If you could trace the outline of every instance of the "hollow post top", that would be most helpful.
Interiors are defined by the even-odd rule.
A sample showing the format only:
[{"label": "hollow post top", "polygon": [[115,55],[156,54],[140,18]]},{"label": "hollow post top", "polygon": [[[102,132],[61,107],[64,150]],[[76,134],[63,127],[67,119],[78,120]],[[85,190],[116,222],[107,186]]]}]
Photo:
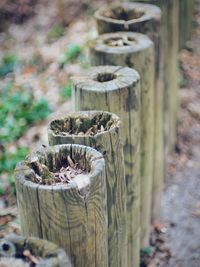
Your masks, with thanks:
[{"label": "hollow post top", "polygon": [[116,66],[98,66],[96,67],[92,67],[90,68],[82,74],[82,76],[72,78],[75,91],[77,89],[79,89],[89,91],[93,91],[105,93],[105,92],[118,90],[124,88],[132,86],[136,84],[140,81],[140,76],[137,71],[133,69],[128,67]]},{"label": "hollow post top", "polygon": [[89,45],[91,49],[95,49],[95,51],[106,53],[118,54],[135,53],[139,51],[142,51],[149,48],[154,46],[153,42],[151,41],[149,37],[143,34],[135,32],[124,32],[120,32],[108,33],[99,35],[98,37],[92,40],[91,40]]},{"label": "hollow post top", "polygon": [[115,24],[132,24],[134,23],[147,21],[151,19],[158,20],[158,22],[161,18],[161,14],[162,14],[161,10],[158,6],[151,4],[142,3],[136,2],[128,3],[130,2],[122,2],[124,3],[108,4],[103,6],[103,7],[96,11],[94,15],[97,20],[101,20],[109,22]]},{"label": "hollow post top", "polygon": [[73,137],[78,136],[79,138],[94,137],[104,134],[113,130],[117,128],[119,129],[121,124],[120,118],[116,114],[105,111],[97,111],[91,110],[93,111],[79,111],[71,113],[64,117],[52,120],[48,125],[48,134],[55,137]]},{"label": "hollow post top", "polygon": [[[15,178],[17,182],[26,186],[36,189],[39,187],[41,189],[50,191],[55,190],[69,190],[73,188],[79,190],[85,190],[91,183],[97,177],[101,176],[101,173],[103,173],[105,168],[105,163],[102,154],[94,149],[86,146],[74,144],[68,144],[64,145],[58,145],[50,147],[44,147],[31,154],[27,156],[25,160],[17,164],[15,171]],[[58,173],[63,166],[65,168],[72,164],[78,164],[81,170],[84,170],[84,172],[77,175],[67,183],[53,183],[49,185],[45,183],[39,183],[35,182],[37,177],[42,177],[45,172],[46,179],[50,179],[54,173]],[[40,166],[42,170],[40,172]]]},{"label": "hollow post top", "polygon": [[23,253],[26,250],[30,251],[34,256],[39,257],[41,258],[41,262],[42,266],[49,266],[49,260],[54,259],[58,260],[56,261],[52,261],[52,267],[55,266],[65,266],[70,267],[72,266],[70,262],[69,258],[64,250],[58,246],[46,240],[41,239],[34,237],[29,237],[19,236],[15,234],[10,234],[0,240],[0,257],[10,257],[17,258],[24,257]]}]

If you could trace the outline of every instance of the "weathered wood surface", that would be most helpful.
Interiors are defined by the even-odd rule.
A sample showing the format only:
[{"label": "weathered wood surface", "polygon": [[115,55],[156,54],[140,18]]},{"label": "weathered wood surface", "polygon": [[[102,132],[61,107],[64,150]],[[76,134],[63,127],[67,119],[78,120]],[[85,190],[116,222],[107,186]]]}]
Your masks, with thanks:
[{"label": "weathered wood surface", "polygon": [[179,0],[167,0],[169,1],[160,0],[160,6],[163,12],[163,29],[164,51],[164,80],[165,88],[164,92],[165,116],[164,120],[166,129],[165,130],[165,150],[166,156],[174,151],[176,140],[178,113],[179,102],[178,97],[179,82],[178,63],[179,39]]},{"label": "weathered wood surface", "polygon": [[[28,237],[18,236],[14,234],[11,234],[0,240],[0,259],[5,258],[13,258],[13,263],[15,262],[14,259],[23,257],[23,252],[26,250],[30,251],[31,255],[35,256],[37,258],[42,258],[36,266],[53,267],[61,267],[65,266],[68,267],[72,267],[69,257],[66,255],[65,251],[54,244],[45,240],[40,239],[33,237]],[[22,265],[17,265],[20,266]]]},{"label": "weathered wood surface", "polygon": [[[132,31],[146,34],[154,43],[155,47],[155,81],[154,90],[155,88],[154,97],[154,123],[155,121],[154,136],[155,140],[154,145],[154,165],[152,197],[153,204],[152,205],[152,220],[159,219],[161,198],[163,189],[164,171],[164,117],[164,85],[163,74],[164,62],[163,58],[164,54],[164,49],[162,41],[162,33],[161,12],[160,8],[154,5],[141,3],[131,3],[124,3],[104,6],[95,13],[95,17],[97,22],[98,33],[104,33],[122,31]],[[112,14],[112,10],[116,9],[117,8],[118,12],[115,12],[115,18],[110,18],[110,14]],[[121,12],[123,16],[118,17]]]},{"label": "weathered wood surface", "polygon": [[179,102],[178,97],[178,87],[179,89],[178,80],[179,76],[178,69],[178,62],[179,40],[179,0],[139,0],[139,2],[144,2],[153,4],[157,5],[161,8],[162,12],[162,35],[164,54],[164,76],[163,74],[164,82],[164,103],[165,141],[165,153],[166,157],[173,152],[176,140],[177,121],[178,113]]},{"label": "weathered wood surface", "polygon": [[128,257],[127,266],[139,266],[140,233],[140,97],[140,79],[137,72],[127,67],[111,66],[101,66],[97,67],[91,68],[80,77],[75,77],[73,95],[76,110],[91,110],[98,109],[116,113],[120,118],[122,122],[122,132],[121,130],[124,151],[125,165],[125,171],[127,190],[127,214],[126,218],[128,238]]},{"label": "weathered wood surface", "polygon": [[[17,198],[21,222],[22,233],[26,236],[34,236],[46,239],[64,248],[67,252],[71,259],[73,266],[78,267],[93,266],[97,266],[101,267],[108,266],[107,237],[107,221],[106,198],[105,171],[105,163],[102,154],[91,148],[79,145],[61,145],[42,149],[29,156],[26,160],[17,165],[15,173],[16,181]],[[58,171],[65,163],[65,166],[69,164],[68,156],[86,170],[86,173],[78,175],[68,184],[44,185],[33,183],[32,180],[36,174],[36,171],[29,167],[32,160],[40,163],[46,165],[51,172]]]},{"label": "weathered wood surface", "polygon": [[193,26],[193,18],[194,14],[195,0],[179,0],[180,10],[179,26],[180,32],[180,44],[180,48],[182,48],[186,47],[186,43],[191,37]]},{"label": "weathered wood surface", "polygon": [[105,162],[106,178],[107,200],[108,222],[108,243],[109,267],[126,266],[127,250],[126,221],[126,189],[124,165],[123,149],[120,135],[121,125],[119,117],[112,113],[97,111],[82,111],[69,114],[64,118],[52,120],[48,127],[48,136],[50,145],[67,144],[83,144],[94,148],[101,152],[104,156]]},{"label": "weathered wood surface", "polygon": [[141,80],[141,160],[140,164],[141,178],[141,246],[145,247],[149,245],[150,224],[151,218],[152,189],[153,171],[153,159],[154,133],[154,102],[154,46],[152,41],[146,36],[140,33],[124,32],[114,33],[104,34],[95,39],[90,42],[90,57],[92,65],[114,65],[127,66],[136,70],[140,74]]}]

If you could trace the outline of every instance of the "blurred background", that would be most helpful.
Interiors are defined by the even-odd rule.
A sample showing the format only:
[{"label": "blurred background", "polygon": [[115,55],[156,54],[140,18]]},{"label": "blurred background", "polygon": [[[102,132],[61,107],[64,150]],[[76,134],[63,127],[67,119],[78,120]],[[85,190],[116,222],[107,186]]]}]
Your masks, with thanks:
[{"label": "blurred background", "polygon": [[[108,1],[100,0],[0,0],[0,6],[0,238],[11,232],[20,233],[20,227],[16,204],[16,196],[13,171],[17,162],[23,159],[28,152],[42,145],[47,145],[46,125],[51,118],[72,110],[71,97],[71,86],[70,77],[79,73],[90,66],[86,47],[88,40],[96,35],[95,28],[95,23],[92,17],[95,10]],[[200,165],[199,161],[200,155],[200,93],[199,89],[200,81],[200,2],[197,0],[193,21],[194,27],[192,39],[187,42],[186,47],[180,51],[180,103],[178,137],[174,154],[169,158],[168,177],[163,202],[163,223],[159,222],[152,227],[160,234],[161,244],[165,244],[156,255],[160,265],[150,265],[149,255],[152,261],[152,250],[144,251],[144,257],[148,256],[143,266],[177,266],[200,267],[200,239],[198,231],[200,220]],[[168,265],[169,258],[174,257],[176,264]],[[187,265],[180,265],[185,261]]]},{"label": "blurred background", "polygon": [[[89,63],[86,49],[85,49],[88,39],[95,35],[95,24],[92,19],[92,15],[97,8],[102,5],[106,1],[88,0],[82,1],[52,0],[2,0],[0,3],[0,126],[0,197],[0,209],[15,204],[15,190],[13,174],[13,170],[17,162],[24,158],[31,148],[36,148],[43,144],[47,144],[46,128],[48,116],[54,112],[61,113],[71,110],[72,106],[70,101],[71,93],[71,87],[70,76],[80,73],[81,70],[89,67]],[[1,221],[0,236],[4,233],[4,219]]]}]

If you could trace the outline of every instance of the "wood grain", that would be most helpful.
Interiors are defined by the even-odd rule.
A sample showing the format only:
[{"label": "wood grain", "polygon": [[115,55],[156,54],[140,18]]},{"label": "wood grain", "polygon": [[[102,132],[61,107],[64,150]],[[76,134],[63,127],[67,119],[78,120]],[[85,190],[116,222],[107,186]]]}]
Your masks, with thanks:
[{"label": "wood grain", "polygon": [[150,224],[151,218],[152,192],[153,166],[154,157],[153,159],[154,135],[154,114],[153,110],[154,106],[154,46],[152,41],[146,36],[140,33],[124,32],[119,32],[115,33],[103,34],[90,42],[90,56],[92,65],[116,65],[127,66],[136,70],[140,74],[141,80],[141,160],[140,164],[141,178],[141,246],[145,247],[149,245]]},{"label": "wood grain", "polygon": [[111,66],[100,66],[91,68],[80,77],[74,77],[73,81],[74,83],[73,98],[75,102],[75,106],[76,110],[92,110],[97,109],[116,113],[120,118],[122,122],[122,130],[121,132],[124,151],[126,183],[127,189],[127,214],[126,219],[127,223],[128,243],[128,266],[139,266],[140,230],[140,106],[140,82],[139,74],[135,71],[127,67]]},{"label": "wood grain", "polygon": [[[167,0],[169,1],[161,0],[142,0],[138,2],[144,2],[153,4],[157,5],[161,8],[162,12],[162,35],[164,55],[164,76],[163,74],[164,82],[164,117],[165,149],[165,153],[166,157],[173,152],[175,146],[176,140],[176,135],[178,115],[179,100],[178,97],[178,82],[179,78],[178,67],[179,36],[179,14],[181,14],[179,8],[179,2],[181,2],[180,5],[182,5],[184,1],[174,0]],[[184,21],[187,21],[186,16],[184,16]],[[186,26],[183,31],[186,32]],[[187,1],[188,4],[191,1]]]},{"label": "wood grain", "polygon": [[[108,263],[107,238],[107,221],[106,198],[105,171],[105,163],[102,154],[91,148],[79,145],[62,145],[42,149],[31,155],[23,162],[17,165],[15,173],[18,205],[20,213],[22,232],[25,236],[34,236],[46,239],[64,248],[70,256],[73,266],[78,267],[92,266],[107,267]],[[68,155],[88,172],[84,174],[77,175],[70,183],[57,185],[42,185],[31,182],[31,178],[36,174],[34,170],[28,167],[29,161],[32,157],[36,158],[41,163],[46,165],[52,173],[58,170],[64,164],[68,164]]]},{"label": "wood grain", "polygon": [[[164,171],[164,161],[165,163],[164,154],[164,102],[163,104],[164,96],[164,85],[163,74],[164,62],[163,60],[164,52],[162,40],[162,31],[161,12],[160,8],[154,5],[142,3],[136,3],[134,2],[130,3],[126,3],[116,4],[104,6],[95,13],[95,17],[97,22],[98,33],[104,33],[120,31],[131,31],[143,33],[147,35],[154,43],[155,49],[155,81],[154,90],[155,88],[154,97],[154,120],[155,124],[154,133],[154,137],[156,141],[154,143],[154,162],[153,185],[153,192],[152,199],[153,203],[152,208],[152,220],[159,218],[160,212],[160,206],[162,193],[163,189]],[[110,11],[119,7],[127,13],[130,14],[139,13],[143,14],[139,18],[127,20],[122,20],[110,18],[109,15]],[[106,12],[106,16],[104,15]]]},{"label": "wood grain", "polygon": [[[54,120],[50,122],[48,129],[49,145],[68,144],[83,144],[94,148],[101,152],[104,156],[105,162],[106,178],[107,200],[108,222],[108,241],[109,267],[126,266],[127,250],[126,223],[126,188],[124,166],[123,150],[120,133],[121,131],[121,125],[119,117],[111,113],[96,111],[82,111],[69,114],[64,118]],[[103,130],[94,134],[89,133],[90,129],[98,126],[99,129],[103,128]]]}]

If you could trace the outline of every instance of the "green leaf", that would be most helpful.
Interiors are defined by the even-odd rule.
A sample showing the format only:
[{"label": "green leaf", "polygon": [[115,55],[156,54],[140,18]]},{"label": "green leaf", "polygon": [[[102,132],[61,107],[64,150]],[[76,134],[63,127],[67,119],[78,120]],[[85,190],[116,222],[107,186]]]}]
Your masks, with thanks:
[{"label": "green leaf", "polygon": [[5,193],[2,183],[0,181],[0,196],[3,196]]},{"label": "green leaf", "polygon": [[76,44],[73,44],[69,46],[67,51],[64,54],[63,59],[60,63],[60,68],[63,68],[65,64],[71,63],[75,61],[81,53],[82,49],[81,46],[80,46]]},{"label": "green leaf", "polygon": [[145,247],[141,249],[141,254],[144,255],[150,255],[154,252],[154,248],[150,246],[149,247]]},{"label": "green leaf", "polygon": [[63,100],[63,98],[67,99],[71,97],[72,91],[72,83],[69,81],[65,86],[60,89],[60,95]]}]

